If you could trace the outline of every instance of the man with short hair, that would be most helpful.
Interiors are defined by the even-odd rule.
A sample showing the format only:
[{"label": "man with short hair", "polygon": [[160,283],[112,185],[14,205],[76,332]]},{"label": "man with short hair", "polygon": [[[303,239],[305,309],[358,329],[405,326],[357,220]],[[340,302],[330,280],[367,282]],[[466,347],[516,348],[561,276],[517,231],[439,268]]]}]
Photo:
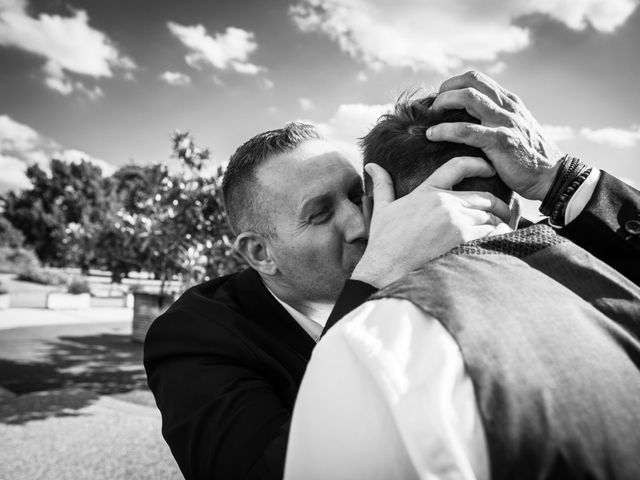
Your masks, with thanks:
[{"label": "man with short hair", "polygon": [[[516,478],[609,478],[634,479],[640,477],[640,416],[640,287],[545,225],[533,226],[464,243],[386,287],[332,328],[314,351],[298,395],[292,421],[286,471],[287,479],[339,479]],[[460,155],[485,156],[478,148],[428,140],[424,132],[433,125],[457,122],[480,123],[464,111],[432,110],[435,94],[421,98],[403,97],[389,114],[383,116],[363,140],[365,164],[375,163],[389,173],[398,196],[408,195],[438,168]],[[492,191],[508,202],[511,192],[498,177],[462,181],[457,188]],[[367,178],[368,191],[378,187]],[[586,169],[583,182],[591,173]]]},{"label": "man with short hair", "polygon": [[[232,156],[223,181],[223,190],[230,223],[237,234],[236,247],[251,267],[243,272],[206,282],[189,290],[150,327],[145,342],[145,366],[150,386],[163,417],[163,433],[185,478],[282,478],[289,421],[298,386],[312,350],[330,316],[337,320],[378,288],[403,276],[428,258],[443,253],[461,240],[479,237],[496,227],[498,216],[508,217],[508,206],[491,194],[444,191],[465,177],[494,175],[494,171],[485,161],[471,160],[444,168],[420,190],[404,198],[399,208],[410,209],[417,218],[455,226],[446,236],[409,217],[398,217],[393,209],[376,215],[390,230],[368,237],[361,208],[362,180],[348,160],[310,126],[294,122],[280,129],[259,134],[241,146]],[[458,217],[451,221],[453,209]]]},{"label": "man with short hair", "polygon": [[[341,154],[305,125],[293,124],[256,136],[232,155],[226,176],[226,206],[238,232],[237,245],[252,268],[243,272],[206,282],[189,290],[150,327],[145,343],[145,366],[149,384],[163,417],[163,434],[186,478],[282,478],[290,416],[304,370],[319,335],[376,291],[460,243],[486,235],[510,216],[508,205],[487,192],[449,191],[465,177],[492,177],[496,170],[480,158],[460,158],[447,163],[413,192],[393,202],[393,186],[379,175],[371,227],[367,233],[355,186],[357,174]],[[527,189],[546,183],[538,168],[515,175],[507,166],[506,178]],[[514,153],[498,148],[487,157],[501,170]],[[608,235],[618,227],[608,224],[589,229],[589,236],[599,233],[606,238],[595,246],[606,249]],[[618,198],[607,189],[595,193],[591,199]],[[602,213],[586,205],[584,213],[598,220]],[[518,129],[526,121],[517,119],[511,126]],[[230,193],[235,182],[240,196]],[[527,152],[527,139],[519,144]],[[551,165],[559,158],[548,159]]]}]

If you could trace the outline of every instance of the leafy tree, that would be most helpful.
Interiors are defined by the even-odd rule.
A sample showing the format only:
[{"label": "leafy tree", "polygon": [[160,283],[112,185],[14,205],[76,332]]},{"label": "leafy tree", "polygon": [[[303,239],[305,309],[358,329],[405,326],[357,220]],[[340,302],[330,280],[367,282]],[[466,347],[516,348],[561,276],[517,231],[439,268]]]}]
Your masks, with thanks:
[{"label": "leafy tree", "polygon": [[24,236],[21,231],[14,227],[12,223],[7,219],[4,216],[0,215],[0,247],[20,248],[24,243]]},{"label": "leafy tree", "polygon": [[111,182],[109,178],[104,178],[100,168],[86,160],[74,164],[52,158],[50,165],[50,176],[37,165],[30,166],[25,173],[33,186],[21,193],[10,192],[5,199],[5,215],[24,235],[26,244],[32,246],[42,261],[53,266],[77,265],[85,272],[92,266],[98,266],[98,255],[97,234],[107,217],[111,204]]},{"label": "leafy tree", "polygon": [[138,265],[156,274],[161,281],[161,296],[166,282],[178,274],[186,286],[211,276],[217,276],[238,270],[243,264],[241,257],[233,250],[230,240],[230,232],[223,207],[221,193],[222,170],[218,168],[213,174],[207,174],[207,164],[210,158],[209,150],[197,147],[189,133],[176,132],[172,139],[173,157],[178,160],[179,166],[177,173],[171,173],[166,165],[159,164],[142,167],[136,166],[123,169],[116,173],[116,191],[122,202],[122,208],[117,212],[118,220],[115,224],[126,251],[136,252]]}]

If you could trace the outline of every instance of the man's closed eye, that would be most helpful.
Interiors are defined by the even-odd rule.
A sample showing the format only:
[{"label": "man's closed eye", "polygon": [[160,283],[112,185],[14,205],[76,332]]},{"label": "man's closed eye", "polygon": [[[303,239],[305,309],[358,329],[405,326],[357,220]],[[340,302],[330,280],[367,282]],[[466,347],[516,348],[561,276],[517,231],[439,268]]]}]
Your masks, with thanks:
[{"label": "man's closed eye", "polygon": [[331,218],[331,210],[327,208],[322,209],[317,211],[312,214],[309,219],[310,223],[317,225],[324,223]]}]

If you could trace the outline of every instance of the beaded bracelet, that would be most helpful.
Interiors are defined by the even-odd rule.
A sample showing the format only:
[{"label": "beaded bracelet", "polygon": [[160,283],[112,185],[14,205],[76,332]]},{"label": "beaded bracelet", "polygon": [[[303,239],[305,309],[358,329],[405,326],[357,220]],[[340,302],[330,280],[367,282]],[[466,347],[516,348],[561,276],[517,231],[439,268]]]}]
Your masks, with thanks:
[{"label": "beaded bracelet", "polygon": [[566,187],[575,177],[575,173],[581,164],[581,163],[577,158],[566,155],[559,161],[560,165],[553,182],[539,209],[542,214],[549,217],[553,210],[558,197]]},{"label": "beaded bracelet", "polygon": [[580,171],[578,176],[571,182],[559,197],[549,218],[549,224],[554,227],[558,228],[565,225],[564,219],[565,217],[566,208],[573,195],[586,179],[592,171],[592,168],[585,168]]}]

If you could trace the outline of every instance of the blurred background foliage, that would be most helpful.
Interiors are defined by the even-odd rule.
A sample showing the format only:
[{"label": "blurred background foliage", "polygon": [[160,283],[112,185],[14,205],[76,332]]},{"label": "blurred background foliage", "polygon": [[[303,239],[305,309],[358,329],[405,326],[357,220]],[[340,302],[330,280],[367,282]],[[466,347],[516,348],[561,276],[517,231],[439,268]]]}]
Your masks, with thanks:
[{"label": "blurred background foliage", "polygon": [[210,167],[210,150],[198,147],[189,133],[176,131],[171,138],[172,156],[178,163],[178,168],[172,171],[163,163],[142,166],[133,164],[125,165],[110,176],[103,176],[101,168],[87,161],[71,163],[52,158],[47,172],[35,164],[27,169],[31,188],[18,192],[12,192],[0,197],[0,270],[18,273],[24,278],[32,278],[45,283],[50,275],[52,284],[60,281],[53,273],[42,267],[77,267],[86,275],[90,269],[110,270],[113,283],[119,283],[131,272],[148,272],[161,281],[161,294],[168,280],[179,280],[184,288],[208,279],[238,271],[244,267],[244,261],[232,248],[232,234],[226,221],[221,192],[222,169]]}]

